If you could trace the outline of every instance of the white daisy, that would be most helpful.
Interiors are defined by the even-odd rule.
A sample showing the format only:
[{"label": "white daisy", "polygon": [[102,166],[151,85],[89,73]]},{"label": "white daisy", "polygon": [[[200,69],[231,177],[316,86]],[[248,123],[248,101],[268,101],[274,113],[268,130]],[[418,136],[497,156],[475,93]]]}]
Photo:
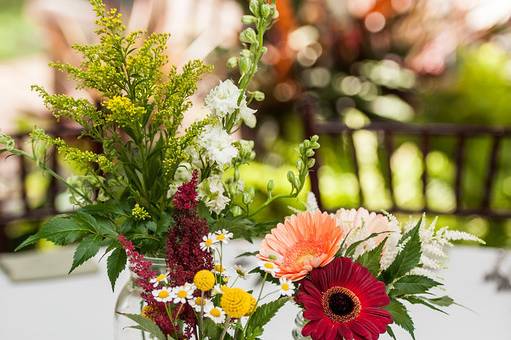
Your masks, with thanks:
[{"label": "white daisy", "polygon": [[278,266],[275,263],[271,262],[264,261],[260,261],[259,268],[263,271],[272,275],[272,276],[276,276],[275,275],[279,270]]},{"label": "white daisy", "polygon": [[171,293],[171,298],[173,299],[173,303],[178,304],[178,303],[185,304],[187,300],[192,298],[194,289],[191,288],[194,288],[189,286],[185,285],[172,288]]},{"label": "white daisy", "polygon": [[283,296],[291,296],[294,294],[294,290],[295,288],[294,284],[291,280],[284,278],[280,278],[280,286],[279,284],[280,294]]},{"label": "white daisy", "polygon": [[164,302],[164,303],[172,301],[173,297],[172,296],[172,291],[170,288],[166,287],[162,287],[161,289],[154,290],[153,289],[152,294],[156,301],[160,302]]},{"label": "white daisy", "polygon": [[212,291],[213,296],[214,295],[218,295],[223,294],[222,286],[224,285],[222,285],[217,283],[217,285],[216,283]]},{"label": "white daisy", "polygon": [[212,304],[206,309],[205,310],[205,316],[210,318],[213,322],[217,324],[221,324],[224,323],[225,319],[226,318],[225,313],[220,307],[216,307]]},{"label": "white daisy", "polygon": [[213,273],[218,274],[220,274],[225,275],[226,271],[225,267],[220,263],[215,263],[213,267]]},{"label": "white daisy", "polygon": [[236,273],[236,275],[240,278],[245,279],[248,273],[246,269],[246,268],[242,267],[244,266],[239,265],[235,265],[234,268],[233,268]]},{"label": "white daisy", "polygon": [[213,308],[213,304],[211,300],[206,298],[200,297],[193,297],[195,298],[189,300],[189,304],[195,311],[201,313],[201,307],[203,311],[204,311],[209,308]]},{"label": "white daisy", "polygon": [[233,237],[233,233],[232,233],[225,229],[224,229],[217,231],[215,234],[215,240],[216,242],[220,242],[224,244],[227,244]]},{"label": "white daisy", "polygon": [[163,273],[155,277],[150,280],[150,284],[151,282],[155,288],[159,286],[161,284],[168,284],[168,273]]},{"label": "white daisy", "polygon": [[207,236],[203,236],[203,242],[200,243],[200,247],[202,251],[206,251],[210,252],[214,245],[215,241],[215,235],[211,233],[210,232]]}]

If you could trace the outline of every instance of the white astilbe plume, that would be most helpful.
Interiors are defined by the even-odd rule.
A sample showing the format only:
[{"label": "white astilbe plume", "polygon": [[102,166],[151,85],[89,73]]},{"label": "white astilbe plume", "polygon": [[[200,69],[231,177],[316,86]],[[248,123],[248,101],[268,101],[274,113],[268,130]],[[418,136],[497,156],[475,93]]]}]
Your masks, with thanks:
[{"label": "white astilbe plume", "polygon": [[[437,276],[434,273],[439,270],[445,268],[445,264],[447,260],[448,256],[447,252],[448,248],[452,247],[454,241],[471,241],[483,244],[485,242],[471,234],[465,232],[450,230],[446,227],[436,230],[437,217],[428,226],[425,216],[423,216],[420,226],[419,234],[421,242],[421,251],[422,251],[420,263],[423,267],[412,270],[412,274],[421,275],[434,278]],[[407,231],[411,229],[415,226],[415,223],[409,223],[405,229]]]},{"label": "white astilbe plume", "polygon": [[[378,214],[367,210],[363,208],[357,209],[339,209],[334,216],[339,227],[343,229],[346,238],[344,242],[346,248],[355,243],[367,239],[357,247],[353,256],[356,258],[363,254],[375,248],[386,239],[381,255],[380,264],[382,270],[387,269],[394,260],[399,251],[398,244],[401,237],[401,229],[398,220],[393,216],[389,214]],[[369,238],[374,233],[379,235]]]},{"label": "white astilbe plume", "polygon": [[319,208],[317,200],[315,195],[313,192],[309,192],[307,196],[307,200],[306,205],[307,211],[315,211],[319,210]]}]

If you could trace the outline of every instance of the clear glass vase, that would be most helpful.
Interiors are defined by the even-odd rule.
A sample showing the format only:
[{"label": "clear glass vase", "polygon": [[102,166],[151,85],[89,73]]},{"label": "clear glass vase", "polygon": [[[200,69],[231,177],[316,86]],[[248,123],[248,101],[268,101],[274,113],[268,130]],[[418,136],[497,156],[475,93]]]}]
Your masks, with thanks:
[{"label": "clear glass vase", "polygon": [[295,319],[295,326],[292,332],[293,339],[298,340],[311,340],[311,338],[309,337],[304,337],[302,334],[302,330],[305,325],[308,322],[304,319],[303,315],[303,311],[300,311],[297,315]]},{"label": "clear glass vase", "polygon": [[[114,313],[114,340],[152,340],[153,338],[148,334],[139,330],[128,328],[134,325],[134,322],[119,313],[134,314],[140,314],[144,305],[142,298],[140,297],[141,289],[135,285],[135,275],[131,272],[128,280],[122,288],[117,298]],[[152,263],[152,269],[158,273],[165,273],[167,270],[165,258],[151,258],[147,257],[146,259]]]}]

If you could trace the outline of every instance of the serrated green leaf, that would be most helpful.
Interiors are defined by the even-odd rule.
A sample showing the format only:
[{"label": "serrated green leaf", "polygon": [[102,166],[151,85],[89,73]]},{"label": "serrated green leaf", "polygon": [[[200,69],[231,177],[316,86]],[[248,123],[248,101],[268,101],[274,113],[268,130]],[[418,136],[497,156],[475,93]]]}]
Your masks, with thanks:
[{"label": "serrated green leaf", "polygon": [[391,313],[393,322],[408,332],[412,337],[415,340],[414,329],[414,324],[406,308],[402,303],[395,299],[391,299],[391,303],[384,309],[388,310]]},{"label": "serrated green leaf", "polygon": [[159,340],[167,340],[167,338],[158,326],[151,320],[138,314],[132,314],[118,313],[121,315],[125,316],[135,322],[138,326],[132,326],[129,328],[134,328],[142,330],[150,334],[155,337]]},{"label": "serrated green leaf", "polygon": [[382,234],[387,234],[392,232],[389,231],[385,231],[383,232],[373,233],[371,234],[367,237],[362,240],[357,241],[351,244],[346,251],[343,256],[346,257],[353,257],[357,247],[361,244],[369,240]]},{"label": "serrated green leaf", "polygon": [[74,253],[72,266],[69,272],[70,273],[79,266],[97,254],[100,249],[101,245],[101,241],[93,237],[89,237],[82,240],[79,244]]},{"label": "serrated green leaf", "polygon": [[402,298],[413,304],[421,304],[428,307],[429,308],[442,313],[448,315],[448,313],[439,308],[428,302],[422,297],[408,296],[406,296]]},{"label": "serrated green leaf", "polygon": [[116,281],[120,274],[125,268],[127,260],[127,256],[125,251],[120,248],[116,248],[107,259],[107,271],[110,282],[111,283],[112,291],[114,291]]},{"label": "serrated green leaf", "polygon": [[385,245],[387,239],[383,240],[378,246],[371,250],[363,254],[356,259],[356,262],[360,263],[360,264],[368,269],[375,277],[379,274],[380,270],[380,264],[382,252]]},{"label": "serrated green leaf", "polygon": [[442,284],[430,278],[424,276],[418,275],[406,275],[397,280],[393,285],[393,289],[390,291],[389,295],[396,296],[419,294],[426,293],[430,289],[437,286],[439,286]]},{"label": "serrated green leaf", "polygon": [[394,340],[398,340],[397,339],[393,330],[390,326],[387,326],[387,332],[391,338],[392,337]]},{"label": "serrated green leaf", "polygon": [[247,324],[247,330],[245,336],[248,337],[256,337],[262,334],[264,327],[275,315],[285,303],[289,301],[289,298],[278,298],[280,299],[259,306],[256,310],[250,317]]},{"label": "serrated green leaf", "polygon": [[24,241],[21,245],[16,248],[17,251],[42,239],[46,239],[53,242],[58,245],[68,245],[76,242],[88,235],[91,234],[90,228],[77,224],[75,220],[71,217],[66,215],[60,215],[52,218],[45,222],[37,234],[33,235]]},{"label": "serrated green leaf", "polygon": [[402,276],[406,274],[419,265],[422,252],[421,247],[420,235],[419,234],[421,221],[419,220],[415,227],[408,233],[403,236],[402,240],[406,237],[409,239],[403,248],[396,257],[394,261],[381,275],[381,279],[387,284],[391,283]]},{"label": "serrated green leaf", "polygon": [[433,304],[444,307],[448,307],[455,303],[453,299],[451,297],[447,296],[441,296],[443,297],[433,298],[426,298],[424,299]]}]

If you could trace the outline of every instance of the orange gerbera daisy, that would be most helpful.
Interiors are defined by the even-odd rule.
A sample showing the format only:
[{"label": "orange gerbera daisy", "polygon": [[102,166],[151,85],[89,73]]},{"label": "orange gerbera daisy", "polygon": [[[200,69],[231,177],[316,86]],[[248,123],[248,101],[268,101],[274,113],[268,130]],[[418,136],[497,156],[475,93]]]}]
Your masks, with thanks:
[{"label": "orange gerbera daisy", "polygon": [[294,215],[285,219],[284,224],[280,223],[268,234],[262,242],[260,251],[258,257],[263,260],[272,262],[279,266],[279,270],[276,274],[277,277],[283,277],[295,281],[302,279],[314,268],[325,266],[333,260],[336,253],[339,249],[343,236],[343,230],[336,225],[336,220],[328,214],[317,211],[312,212],[305,212]]}]

